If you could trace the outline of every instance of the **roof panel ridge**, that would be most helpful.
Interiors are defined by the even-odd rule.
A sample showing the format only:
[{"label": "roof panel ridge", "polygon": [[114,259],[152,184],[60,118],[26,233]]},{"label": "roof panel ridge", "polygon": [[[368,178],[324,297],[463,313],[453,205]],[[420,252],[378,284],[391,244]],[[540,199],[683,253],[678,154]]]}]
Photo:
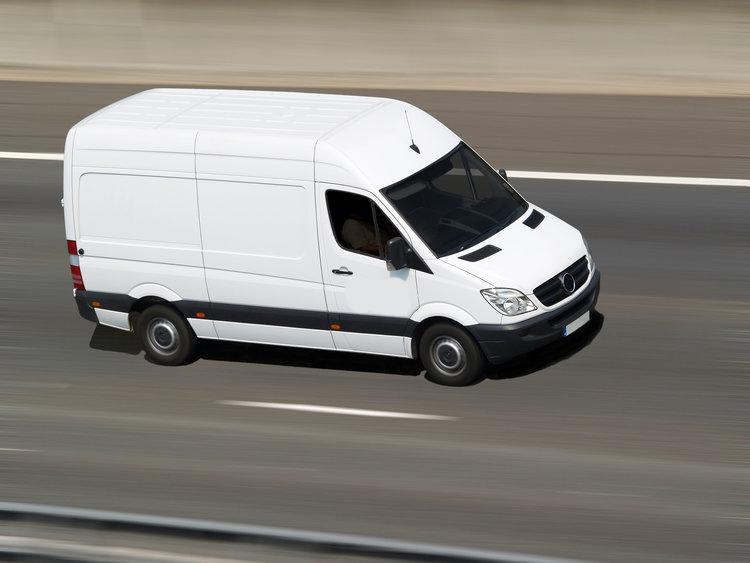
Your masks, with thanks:
[{"label": "roof panel ridge", "polygon": [[332,136],[339,131],[347,127],[371,113],[388,105],[402,103],[396,100],[381,98],[371,98],[375,100],[379,100],[379,102],[357,113],[351,117],[341,122],[320,137],[320,141],[325,141],[327,138]]},{"label": "roof panel ridge", "polygon": [[[178,113],[168,118],[161,124],[157,127],[162,127],[169,124],[186,113],[203,104],[220,96],[223,91],[221,90],[202,90],[199,92],[206,95],[211,94],[210,96],[198,99]],[[160,89],[163,91],[168,91],[168,89]]]}]

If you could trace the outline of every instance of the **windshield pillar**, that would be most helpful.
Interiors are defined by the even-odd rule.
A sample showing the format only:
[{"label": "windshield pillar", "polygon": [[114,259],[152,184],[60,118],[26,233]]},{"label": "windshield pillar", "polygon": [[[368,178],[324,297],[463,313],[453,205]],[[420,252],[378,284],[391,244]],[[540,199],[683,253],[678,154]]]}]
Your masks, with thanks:
[{"label": "windshield pillar", "polygon": [[466,155],[464,151],[460,151],[461,160],[463,164],[469,183],[472,195],[474,200],[479,200],[476,187],[473,179],[468,161]]}]

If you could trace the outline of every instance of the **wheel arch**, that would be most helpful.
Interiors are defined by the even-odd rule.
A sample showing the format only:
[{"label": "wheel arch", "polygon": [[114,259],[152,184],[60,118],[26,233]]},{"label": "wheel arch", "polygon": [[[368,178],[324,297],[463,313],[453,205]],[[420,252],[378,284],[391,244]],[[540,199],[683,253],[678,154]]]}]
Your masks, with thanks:
[{"label": "wheel arch", "polygon": [[137,326],[138,318],[145,310],[154,305],[161,304],[168,306],[173,309],[178,313],[182,315],[178,308],[174,306],[174,304],[167,300],[156,296],[151,295],[139,298],[131,305],[128,317],[131,332],[135,331],[135,327]]},{"label": "wheel arch", "polygon": [[179,301],[183,298],[172,290],[160,284],[152,283],[143,283],[132,288],[128,293],[129,297],[134,298],[135,302],[131,305],[128,317],[131,331],[133,331],[137,323],[138,316],[149,307],[156,304],[168,304],[178,312],[179,310],[172,302]]},{"label": "wheel arch", "polygon": [[182,300],[181,296],[172,290],[160,284],[150,283],[143,283],[132,288],[127,294],[131,297],[137,299],[152,297],[156,297],[168,302],[177,301]]}]

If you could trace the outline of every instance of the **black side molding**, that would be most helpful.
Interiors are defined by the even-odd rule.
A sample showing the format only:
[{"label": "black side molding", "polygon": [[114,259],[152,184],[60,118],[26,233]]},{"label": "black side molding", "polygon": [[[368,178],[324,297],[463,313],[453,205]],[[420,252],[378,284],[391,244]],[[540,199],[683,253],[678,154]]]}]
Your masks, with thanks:
[{"label": "black side molding", "polygon": [[[347,313],[329,313],[325,311],[304,310],[222,303],[215,303],[187,300],[179,300],[168,303],[189,319],[199,317],[210,320],[320,330],[331,330],[331,324],[341,325],[337,330],[359,333],[410,337],[413,333],[417,323],[407,318]],[[136,299],[126,295],[112,293],[77,291],[75,299],[81,315],[88,320],[98,322],[96,314],[90,303],[95,300],[102,309],[128,313]],[[198,317],[198,312],[204,316]]]},{"label": "black side molding", "polygon": [[544,220],[545,216],[537,210],[533,210],[531,215],[522,223],[532,229],[534,229]]},{"label": "black side molding", "polygon": [[476,251],[463,255],[458,258],[464,260],[471,262],[475,262],[485,258],[494,254],[502,250],[494,245],[486,245],[486,246]]}]

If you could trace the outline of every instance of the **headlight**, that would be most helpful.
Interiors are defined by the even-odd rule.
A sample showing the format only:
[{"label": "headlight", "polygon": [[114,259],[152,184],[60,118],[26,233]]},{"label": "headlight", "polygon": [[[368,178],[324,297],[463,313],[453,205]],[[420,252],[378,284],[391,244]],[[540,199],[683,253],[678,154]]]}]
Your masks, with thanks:
[{"label": "headlight", "polygon": [[512,316],[536,310],[536,306],[527,296],[516,290],[512,289],[503,289],[494,288],[490,289],[480,290],[483,297],[497,310],[503,315]]}]

